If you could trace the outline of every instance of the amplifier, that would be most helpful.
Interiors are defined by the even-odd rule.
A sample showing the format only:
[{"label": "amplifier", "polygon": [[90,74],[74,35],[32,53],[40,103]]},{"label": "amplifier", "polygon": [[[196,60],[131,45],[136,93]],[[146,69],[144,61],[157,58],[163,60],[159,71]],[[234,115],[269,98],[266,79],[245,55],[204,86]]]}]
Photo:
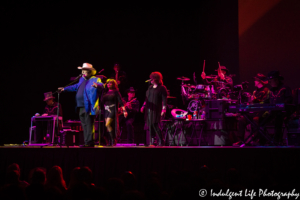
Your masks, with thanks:
[{"label": "amplifier", "polygon": [[76,146],[74,145],[78,146],[79,144],[79,131],[75,130],[62,130],[64,131],[60,131],[60,141],[62,145],[67,146]]},{"label": "amplifier", "polygon": [[287,137],[288,137],[288,145],[295,146],[300,146],[300,123],[299,119],[295,119],[290,121],[289,121]]},{"label": "amplifier", "polygon": [[205,109],[204,107],[205,115],[206,119],[223,119],[225,114],[226,107],[228,100],[224,100],[220,99],[221,100],[205,100]]}]

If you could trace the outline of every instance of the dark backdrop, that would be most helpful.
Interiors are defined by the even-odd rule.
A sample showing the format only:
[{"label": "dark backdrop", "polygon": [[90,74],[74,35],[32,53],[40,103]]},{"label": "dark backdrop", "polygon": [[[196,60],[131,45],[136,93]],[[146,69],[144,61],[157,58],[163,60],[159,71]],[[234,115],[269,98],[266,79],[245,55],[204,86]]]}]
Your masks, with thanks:
[{"label": "dark backdrop", "polygon": [[[238,1],[206,0],[196,4],[160,5],[127,6],[90,4],[61,1],[57,3],[46,1],[38,3],[30,2],[7,2],[2,5],[1,12],[2,48],[3,52],[1,80],[2,97],[1,102],[2,108],[1,143],[19,143],[28,138],[30,119],[37,112],[42,114],[45,105],[43,93],[56,90],[56,88],[68,84],[71,77],[79,75],[78,66],[85,62],[92,63],[97,70],[105,69],[103,74],[107,76],[112,72],[113,63],[118,61],[129,78],[129,85],[138,89],[137,98],[142,104],[147,86],[145,81],[153,71],[160,71],[164,77],[164,83],[171,91],[171,95],[177,97],[180,104],[180,82],[176,78],[180,76],[185,76],[191,78],[195,70],[199,76],[202,69],[202,65],[204,58],[206,62],[206,73],[211,75],[218,66],[217,61],[228,67],[233,74],[238,74]],[[74,111],[75,105],[75,94],[65,93],[60,96],[63,109],[64,120],[79,118]],[[233,81],[238,82],[240,77],[236,76]],[[142,116],[138,121],[142,122]]]},{"label": "dark backdrop", "polygon": [[[259,1],[239,0],[239,23],[240,27],[239,44],[239,53],[240,79],[251,81],[251,88],[254,89],[253,78],[258,72],[265,74],[272,70],[279,70],[285,79],[284,82],[293,89],[296,88],[300,88],[299,74],[300,64],[299,66],[300,42],[299,36],[300,34],[300,28],[299,24],[300,18],[300,1],[296,0],[275,0]],[[252,24],[248,22],[252,20]]]}]

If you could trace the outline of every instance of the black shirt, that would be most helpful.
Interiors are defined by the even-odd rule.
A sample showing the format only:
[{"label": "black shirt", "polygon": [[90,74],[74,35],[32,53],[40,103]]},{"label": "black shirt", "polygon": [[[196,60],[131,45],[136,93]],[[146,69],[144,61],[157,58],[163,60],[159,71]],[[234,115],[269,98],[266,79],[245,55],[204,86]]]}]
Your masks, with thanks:
[{"label": "black shirt", "polygon": [[[49,115],[57,115],[57,110],[58,104],[59,103],[55,102],[53,104],[49,106],[50,105],[46,105],[45,110],[44,108],[44,113],[47,113]],[[62,116],[62,108],[60,103],[59,106],[59,116]]]},{"label": "black shirt", "polygon": [[266,87],[262,87],[260,88],[256,88],[258,89],[254,90],[253,94],[253,98],[252,102],[254,103],[258,103],[263,102],[268,98],[269,98],[269,89]]},{"label": "black shirt", "polygon": [[122,101],[121,95],[120,95],[119,91],[115,90],[113,91],[109,91],[103,95],[102,99],[102,103],[106,106],[112,105],[117,103],[118,102],[120,106],[124,106],[123,102]]},{"label": "black shirt", "polygon": [[84,107],[84,92],[87,80],[86,78],[81,84],[78,89],[76,96],[77,107]]},{"label": "black shirt", "polygon": [[[133,117],[135,117],[135,114],[139,112],[139,102],[136,98],[135,100],[131,101],[131,108],[130,110],[127,106],[126,109],[127,113],[128,111],[128,118]],[[124,97],[123,100],[123,101],[127,103],[128,101],[128,97]]]},{"label": "black shirt", "polygon": [[292,103],[292,89],[291,91],[290,87],[286,86],[281,83],[278,87],[272,87],[270,90],[269,98],[264,102],[267,103],[274,104],[283,103],[288,103],[286,104]]},{"label": "black shirt", "polygon": [[167,90],[165,86],[163,85],[159,85],[155,88],[154,89],[152,84],[148,89],[146,93],[146,97],[145,101],[146,103],[146,107],[145,118],[149,117],[148,116],[148,112],[150,111],[151,121],[151,123],[159,123],[161,118],[162,107],[165,106],[166,108],[167,104]]}]

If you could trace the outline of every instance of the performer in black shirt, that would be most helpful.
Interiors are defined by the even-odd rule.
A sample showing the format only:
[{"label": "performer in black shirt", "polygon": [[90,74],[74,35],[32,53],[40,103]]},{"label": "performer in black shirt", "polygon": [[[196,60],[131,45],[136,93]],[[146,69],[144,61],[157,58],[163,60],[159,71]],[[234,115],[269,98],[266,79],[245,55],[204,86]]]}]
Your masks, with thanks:
[{"label": "performer in black shirt", "polygon": [[[114,79],[108,79],[106,83],[106,91],[102,98],[102,104],[104,105],[105,111],[105,120],[106,124],[105,125],[107,129],[109,136],[109,145],[112,146],[115,144],[115,139],[117,135],[116,133],[118,130],[118,120],[117,113],[118,105],[122,106],[122,110],[125,118],[128,114],[126,110],[122,101],[122,98],[118,90],[118,85]],[[113,122],[115,123],[115,127],[113,127]]]},{"label": "performer in black shirt", "polygon": [[167,90],[163,83],[162,78],[163,80],[162,74],[159,72],[153,72],[150,74],[151,84],[152,84],[148,89],[146,93],[146,98],[141,110],[143,113],[145,110],[145,116],[147,125],[149,128],[149,135],[145,137],[147,137],[149,145],[152,145],[151,135],[153,129],[156,134],[157,136],[159,141],[158,145],[160,146],[164,145],[164,142],[162,136],[161,131],[158,124],[161,120],[161,117],[165,115],[166,111],[167,101]]}]

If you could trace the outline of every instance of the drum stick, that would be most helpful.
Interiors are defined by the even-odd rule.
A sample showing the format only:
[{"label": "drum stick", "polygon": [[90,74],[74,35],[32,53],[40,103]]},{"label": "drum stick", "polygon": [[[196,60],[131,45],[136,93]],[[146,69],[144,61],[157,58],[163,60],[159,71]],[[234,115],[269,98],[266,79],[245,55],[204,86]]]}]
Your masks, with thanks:
[{"label": "drum stick", "polygon": [[218,70],[220,73],[221,71],[221,69],[220,62],[218,62],[219,67]]},{"label": "drum stick", "polygon": [[203,73],[205,70],[205,61],[204,59],[203,68]]}]

